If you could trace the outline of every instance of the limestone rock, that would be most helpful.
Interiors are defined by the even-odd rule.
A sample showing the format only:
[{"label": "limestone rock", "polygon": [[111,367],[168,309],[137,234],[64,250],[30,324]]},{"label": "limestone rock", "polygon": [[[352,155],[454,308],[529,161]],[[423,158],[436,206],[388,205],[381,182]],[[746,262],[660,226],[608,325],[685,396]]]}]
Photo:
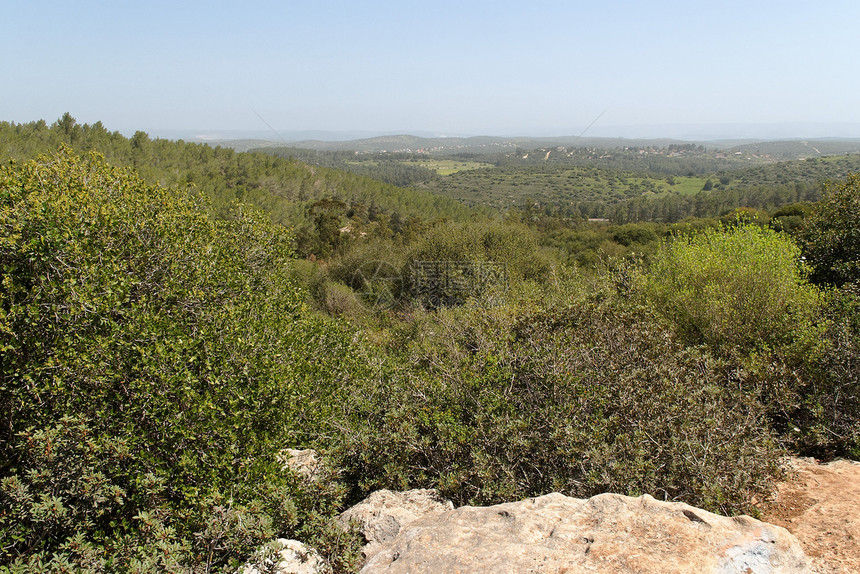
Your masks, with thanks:
[{"label": "limestone rock", "polygon": [[324,561],[316,551],[307,547],[302,543],[295,540],[277,539],[276,543],[280,547],[274,559],[268,558],[259,563],[246,565],[241,574],[258,574],[262,571],[269,572],[273,563],[277,561],[274,570],[274,574],[320,574],[324,572]]},{"label": "limestone rock", "polygon": [[284,468],[288,468],[293,471],[302,476],[309,481],[314,481],[318,479],[323,470],[323,464],[316,451],[312,449],[305,449],[301,450],[293,449],[284,449],[278,453],[278,462],[282,464]]},{"label": "limestone rock", "polygon": [[433,489],[417,489],[403,492],[384,490],[377,491],[361,502],[341,514],[339,519],[345,527],[352,521],[358,523],[367,543],[363,549],[365,557],[369,558],[377,552],[382,544],[394,539],[403,527],[423,516],[453,510],[452,502],[443,498]]},{"label": "limestone rock", "polygon": [[809,572],[807,559],[795,538],[784,529],[744,516],[730,518],[717,515],[680,503],[661,502],[647,495],[635,498],[614,494],[602,494],[587,500],[573,499],[556,493],[541,497],[483,508],[463,507],[443,513],[428,514],[401,529],[398,535],[370,557],[361,574],[482,573],[566,573],[647,574],[651,573],[778,574],[797,574]]}]

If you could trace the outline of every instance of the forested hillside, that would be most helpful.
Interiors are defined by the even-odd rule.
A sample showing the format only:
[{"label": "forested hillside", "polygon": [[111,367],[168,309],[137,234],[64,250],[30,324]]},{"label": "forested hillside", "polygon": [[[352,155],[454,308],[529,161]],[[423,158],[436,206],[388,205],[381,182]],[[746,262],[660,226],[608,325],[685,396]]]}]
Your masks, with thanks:
[{"label": "forested hillside", "polygon": [[403,189],[366,177],[356,176],[340,171],[310,166],[302,162],[254,153],[239,153],[227,148],[150,138],[142,131],[129,138],[109,131],[100,123],[79,125],[71,115],[67,114],[49,126],[44,120],[21,125],[0,121],[0,159],[33,159],[39,154],[56,152],[62,143],[79,152],[96,150],[114,164],[134,168],[146,181],[166,186],[194,186],[208,196],[216,213],[225,214],[236,199],[263,209],[274,222],[302,228],[314,226],[314,215],[309,212],[315,202],[324,199],[341,202],[346,210],[364,215],[365,223],[370,223],[378,217],[399,221],[414,217],[429,220],[444,218],[463,220],[474,212],[457,201],[431,193]]},{"label": "forested hillside", "polygon": [[[448,145],[449,156],[433,148],[383,152],[310,150],[295,148],[262,148],[258,151],[282,157],[297,157],[310,163],[367,175],[390,183],[413,186],[475,206],[483,206],[503,210],[536,208],[568,218],[607,219],[614,223],[655,222],[673,223],[688,217],[713,218],[739,208],[753,208],[772,212],[792,203],[817,201],[823,181],[843,178],[849,172],[860,170],[860,154],[826,156],[806,142],[772,142],[724,149],[675,142],[661,147],[653,145],[632,145],[621,147],[552,147],[504,149],[491,148],[470,152],[456,152],[457,145]],[[790,161],[778,161],[799,147],[808,151],[811,157]],[[849,141],[821,143],[822,150],[853,149]]]},{"label": "forested hillside", "polygon": [[623,151],[649,149],[708,149],[724,156],[741,156],[741,160],[771,161],[796,159],[826,155],[840,155],[860,152],[860,138],[821,138],[809,140],[737,140],[691,141],[667,138],[622,138],[578,136],[544,137],[491,137],[487,136],[465,137],[450,136],[424,137],[409,135],[386,135],[371,138],[331,141],[309,140],[286,142],[280,137],[281,143],[243,140],[233,141],[223,141],[224,145],[245,149],[285,145],[290,147],[321,152],[356,152],[362,154],[399,153],[422,153],[435,157],[460,156],[505,156],[520,150],[547,149],[555,150],[590,149]]},{"label": "forested hillside", "polygon": [[675,222],[687,217],[718,217],[736,208],[747,207],[773,211],[791,203],[815,201],[820,197],[820,184],[829,179],[840,179],[850,172],[860,170],[860,155],[837,156],[785,162],[771,162],[749,167],[749,163],[715,158],[715,154],[694,150],[662,150],[662,153],[612,150],[582,150],[560,153],[555,150],[540,149],[522,153],[530,158],[517,160],[510,158],[494,167],[461,171],[422,183],[420,187],[475,205],[487,205],[499,208],[522,207],[537,204],[541,207],[573,217],[606,218],[620,224],[639,221]]}]

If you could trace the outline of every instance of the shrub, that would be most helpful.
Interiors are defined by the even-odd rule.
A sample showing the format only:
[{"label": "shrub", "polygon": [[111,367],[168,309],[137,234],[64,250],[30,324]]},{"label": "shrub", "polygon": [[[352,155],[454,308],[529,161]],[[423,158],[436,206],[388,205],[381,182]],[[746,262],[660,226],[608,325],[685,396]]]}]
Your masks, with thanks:
[{"label": "shrub", "polygon": [[816,283],[839,286],[849,282],[860,282],[860,211],[860,174],[854,173],[849,175],[844,182],[826,184],[822,199],[814,205],[811,214],[807,216],[801,235],[804,255],[813,269],[811,280]]},{"label": "shrub", "polygon": [[[532,231],[526,226],[515,224],[504,224],[497,222],[472,222],[460,224],[441,222],[430,229],[416,241],[407,256],[402,273],[403,278],[411,278],[413,262],[450,262],[474,264],[490,262],[498,266],[495,270],[503,269],[503,281],[512,283],[524,280],[546,283],[553,274],[552,260],[542,252]],[[440,279],[432,276],[428,282],[431,287],[419,297],[434,307],[440,302],[447,306],[463,304],[470,296],[480,296],[487,284],[495,283],[465,277],[463,283],[470,285],[473,289],[451,289],[450,285],[457,282],[461,277]]]},{"label": "shrub", "polygon": [[110,167],[96,154],[81,159],[64,150],[56,157],[0,169],[0,413],[0,561],[28,571],[55,570],[67,562],[77,569],[184,571],[231,568],[254,546],[272,535],[292,533],[303,523],[332,512],[340,497],[336,487],[309,506],[292,503],[302,488],[276,465],[273,453],[287,445],[310,441],[311,430],[332,413],[364,367],[350,333],[306,315],[301,294],[289,278],[290,233],[238,205],[224,222],[212,220],[202,196],[146,185],[131,172]]},{"label": "shrub", "polygon": [[640,247],[658,241],[658,236],[654,228],[657,227],[653,224],[627,224],[616,227],[613,231],[612,236],[613,241],[626,247],[637,245]]},{"label": "shrub", "polygon": [[355,318],[360,316],[366,312],[363,302],[359,300],[358,296],[351,288],[336,281],[327,281],[324,286],[324,309],[329,314]]},{"label": "shrub", "polygon": [[580,498],[608,491],[633,495],[648,493],[661,499],[680,500],[722,512],[749,511],[751,497],[768,489],[769,481],[777,472],[778,449],[770,437],[760,406],[740,389],[742,376],[702,351],[683,348],[657,317],[646,310],[611,301],[586,300],[567,307],[545,307],[442,310],[422,327],[398,374],[365,391],[352,420],[345,423],[337,455],[349,476],[366,490],[377,488],[436,487],[459,503],[486,504],[557,491]]},{"label": "shrub", "polygon": [[390,240],[372,239],[365,242],[355,244],[350,250],[332,262],[329,273],[333,279],[351,288],[362,305],[367,309],[378,311],[390,309],[400,302],[405,295],[402,273],[403,263],[403,248]]},{"label": "shrub", "polygon": [[855,286],[846,286],[829,294],[826,306],[823,311],[823,328],[819,347],[815,353],[807,353],[800,361],[794,360],[796,376],[800,383],[795,409],[791,411],[787,426],[794,446],[802,452],[822,458],[842,456],[860,460],[860,294]]},{"label": "shrub", "polygon": [[817,290],[805,282],[805,269],[799,262],[799,250],[789,237],[764,227],[742,223],[727,229],[705,229],[694,235],[675,238],[665,244],[663,250],[654,256],[650,267],[641,279],[646,299],[675,326],[689,343],[706,343],[721,351],[738,350],[745,353],[790,343],[808,332],[818,301]]}]

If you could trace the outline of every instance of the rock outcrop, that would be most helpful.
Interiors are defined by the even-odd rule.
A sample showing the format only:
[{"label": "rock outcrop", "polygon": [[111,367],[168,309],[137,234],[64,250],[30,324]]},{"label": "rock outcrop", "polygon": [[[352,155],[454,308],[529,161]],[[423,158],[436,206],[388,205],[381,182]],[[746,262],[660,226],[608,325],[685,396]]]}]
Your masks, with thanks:
[{"label": "rock outcrop", "polygon": [[[433,489],[402,492],[379,491],[341,515],[342,524],[357,523],[366,538],[364,574],[409,572],[413,574],[434,572],[631,573],[715,572],[721,574],[797,573],[848,574],[860,571],[860,463],[841,460],[821,466],[811,459],[792,459],[796,477],[779,485],[776,499],[762,506],[764,523],[745,516],[727,519],[680,503],[664,503],[647,496],[632,498],[608,493],[584,501],[554,494],[518,502],[482,508],[464,507],[456,510]],[[295,541],[279,540],[281,549],[266,567],[278,562],[277,573],[318,574],[326,569],[319,555]],[[283,450],[279,458],[283,464],[311,481],[318,480],[324,466],[314,451]],[[260,571],[249,565],[243,571],[247,574]]]},{"label": "rock outcrop", "polygon": [[557,493],[536,498],[488,507],[464,507],[444,512],[431,512],[400,528],[395,538],[379,544],[362,570],[361,574],[482,573],[492,574],[559,573],[631,573],[797,574],[809,572],[807,559],[797,540],[787,530],[744,516],[730,518],[717,515],[680,503],[660,502],[647,495],[635,498],[614,494],[602,494],[587,500],[573,499]]},{"label": "rock outcrop", "polygon": [[275,542],[279,549],[275,551],[275,555],[262,560],[255,564],[248,564],[242,569],[241,574],[260,574],[260,572],[272,572],[276,574],[321,574],[324,570],[324,562],[317,552],[296,540],[278,539]]},{"label": "rock outcrop", "polygon": [[346,527],[350,522],[357,523],[367,542],[363,549],[365,557],[369,559],[386,543],[394,539],[403,527],[426,515],[454,510],[452,502],[443,498],[434,489],[417,489],[403,492],[384,490],[376,491],[363,501],[341,514],[340,521]]},{"label": "rock outcrop", "polygon": [[312,482],[317,480],[322,473],[324,468],[323,463],[316,451],[312,449],[284,449],[277,454],[277,459],[284,469],[288,469],[303,477],[307,481]]}]

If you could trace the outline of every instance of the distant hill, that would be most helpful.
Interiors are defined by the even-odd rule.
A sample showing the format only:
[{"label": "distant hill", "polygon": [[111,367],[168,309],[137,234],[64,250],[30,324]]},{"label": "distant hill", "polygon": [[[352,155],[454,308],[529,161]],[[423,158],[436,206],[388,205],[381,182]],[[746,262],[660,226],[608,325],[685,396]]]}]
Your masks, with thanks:
[{"label": "distant hill", "polygon": [[232,149],[238,152],[245,152],[253,149],[257,149],[268,146],[278,144],[269,140],[259,139],[222,139],[208,140],[200,139],[198,140],[188,140],[197,143],[202,143],[214,147],[220,147]]},{"label": "distant hill", "polygon": [[842,155],[860,152],[860,139],[812,139],[810,140],[785,140],[748,143],[728,148],[727,152],[738,154],[767,155],[779,160],[789,160],[832,155]]},{"label": "distant hill", "polygon": [[774,161],[860,152],[860,139],[839,139],[777,140],[771,141],[745,140],[689,141],[668,138],[642,139],[567,136],[559,137],[504,137],[486,136],[464,137],[423,137],[405,134],[349,140],[335,141],[312,139],[288,143],[271,141],[263,142],[257,146],[250,145],[251,140],[243,140],[237,145],[229,141],[218,141],[218,145],[244,150],[258,148],[289,147],[320,151],[354,151],[360,153],[425,153],[431,155],[488,155],[520,149],[528,150],[561,146],[606,149],[633,148],[663,148],[673,145],[695,144],[732,153],[772,157]]},{"label": "distant hill", "polygon": [[405,134],[344,141],[307,140],[288,144],[292,147],[324,151],[355,151],[365,153],[401,152],[413,153],[419,150],[432,155],[451,155],[467,153],[480,155],[493,154],[518,148],[527,149],[561,146],[608,148],[639,147],[647,146],[664,147],[672,144],[687,143],[680,140],[664,139],[643,140],[619,138],[597,138],[572,136],[539,138],[529,137],[503,137],[487,136],[465,137],[421,137]]}]

